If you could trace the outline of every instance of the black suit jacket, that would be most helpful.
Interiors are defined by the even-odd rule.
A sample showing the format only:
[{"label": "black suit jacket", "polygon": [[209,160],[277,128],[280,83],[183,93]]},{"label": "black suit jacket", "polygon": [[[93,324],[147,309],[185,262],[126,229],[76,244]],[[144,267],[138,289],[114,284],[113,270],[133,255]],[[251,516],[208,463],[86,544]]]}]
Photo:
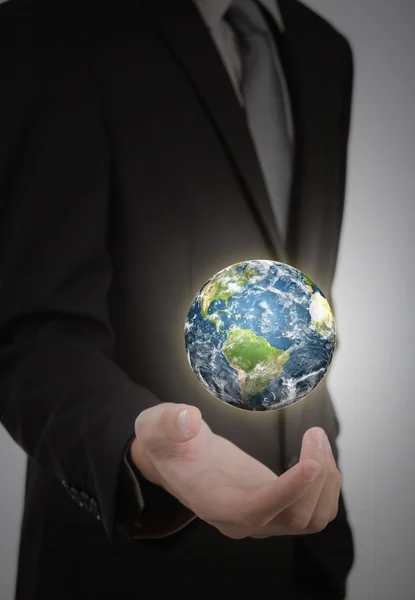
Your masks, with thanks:
[{"label": "black suit jacket", "polygon": [[138,412],[161,401],[184,402],[197,405],[210,426],[279,473],[298,460],[304,430],[319,424],[327,431],[336,456],[339,425],[324,381],[303,401],[272,414],[246,413],[216,402],[191,373],[184,350],[183,325],[193,296],[210,276],[227,265],[250,258],[281,260],[305,271],[330,298],[342,218],[353,71],[352,53],[346,39],[323,19],[295,0],[280,1],[287,34],[275,34],[287,79],[294,114],[295,170],[292,189],[289,240],[282,248],[245,119],[223,65],[202,20],[190,0],[121,1],[107,9],[91,1],[12,0],[0,7],[2,77],[0,167],[1,205],[0,272],[0,407],[2,424],[29,456],[16,599],[130,597],[146,590],[206,595],[217,591],[270,593],[279,598],[344,599],[347,576],[353,562],[353,544],[342,495],[337,518],[322,532],[308,536],[231,540],[197,518],[187,525],[184,507],[136,473],[135,491],[122,461]]}]

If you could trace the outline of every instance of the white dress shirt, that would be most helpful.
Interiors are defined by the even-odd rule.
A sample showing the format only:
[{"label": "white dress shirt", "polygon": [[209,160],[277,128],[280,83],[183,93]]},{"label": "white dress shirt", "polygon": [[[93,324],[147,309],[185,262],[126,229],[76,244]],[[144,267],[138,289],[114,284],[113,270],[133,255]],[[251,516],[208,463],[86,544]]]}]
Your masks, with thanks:
[{"label": "white dress shirt", "polygon": [[[241,60],[235,35],[231,27],[224,18],[226,12],[233,0],[193,0],[200,13],[211,35],[226,68],[240,103],[243,107],[244,102],[240,87],[241,77]],[[283,88],[284,100],[284,105],[289,133],[291,141],[293,141],[293,131],[292,116],[287,87],[283,71],[276,47],[273,40],[271,40],[273,47],[276,67],[281,78]],[[257,0],[271,15],[274,19],[280,31],[285,32],[284,25],[277,1],[278,0]]]}]

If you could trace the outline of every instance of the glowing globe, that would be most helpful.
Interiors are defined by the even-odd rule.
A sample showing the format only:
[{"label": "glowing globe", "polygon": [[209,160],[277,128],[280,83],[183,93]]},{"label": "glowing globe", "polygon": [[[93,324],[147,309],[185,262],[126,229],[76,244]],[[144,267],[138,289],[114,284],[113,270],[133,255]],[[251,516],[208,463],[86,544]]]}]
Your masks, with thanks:
[{"label": "glowing globe", "polygon": [[251,260],[229,266],[212,276],[196,294],[188,312],[184,332],[186,352],[190,366],[201,383],[214,397],[234,407],[254,411],[274,410],[292,404],[310,393],[324,377],[333,357],[336,340],[336,330],[332,311],[322,291],[302,272],[286,264],[265,260]]}]

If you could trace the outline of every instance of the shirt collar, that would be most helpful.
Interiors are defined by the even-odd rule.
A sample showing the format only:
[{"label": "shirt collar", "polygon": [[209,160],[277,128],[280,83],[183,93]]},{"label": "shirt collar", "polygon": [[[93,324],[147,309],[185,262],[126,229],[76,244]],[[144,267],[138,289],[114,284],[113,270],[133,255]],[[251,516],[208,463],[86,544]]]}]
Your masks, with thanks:
[{"label": "shirt collar", "polygon": [[[227,10],[231,4],[233,0],[194,0],[200,11],[209,29],[215,29],[223,18]],[[280,10],[278,4],[278,0],[257,0],[261,5],[271,13],[281,31],[284,31],[284,26]]]}]

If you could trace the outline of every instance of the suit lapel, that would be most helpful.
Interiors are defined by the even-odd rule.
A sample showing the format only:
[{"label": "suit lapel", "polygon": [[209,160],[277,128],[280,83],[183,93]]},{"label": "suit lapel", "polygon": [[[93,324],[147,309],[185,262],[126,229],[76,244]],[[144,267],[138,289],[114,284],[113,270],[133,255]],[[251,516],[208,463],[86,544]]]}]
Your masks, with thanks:
[{"label": "suit lapel", "polygon": [[285,72],[292,108],[295,133],[295,148],[294,169],[286,250],[291,265],[301,270],[313,279],[323,292],[329,296],[333,277],[341,226],[343,206],[343,191],[341,187],[342,149],[344,142],[340,119],[343,113],[345,100],[342,95],[344,89],[345,73],[340,66],[337,35],[326,22],[300,2],[289,0],[278,0],[285,27],[286,34],[281,36],[273,21],[269,23],[273,29],[279,46],[280,56]]},{"label": "suit lapel", "polygon": [[278,261],[287,262],[286,252],[279,236],[267,191],[245,116],[244,112],[239,103],[226,70],[209,32],[196,8],[191,0],[158,0],[158,2],[147,1],[144,6],[145,11],[169,44],[191,80],[209,117],[212,121],[218,132],[244,188],[246,197],[264,233],[272,254]]}]

